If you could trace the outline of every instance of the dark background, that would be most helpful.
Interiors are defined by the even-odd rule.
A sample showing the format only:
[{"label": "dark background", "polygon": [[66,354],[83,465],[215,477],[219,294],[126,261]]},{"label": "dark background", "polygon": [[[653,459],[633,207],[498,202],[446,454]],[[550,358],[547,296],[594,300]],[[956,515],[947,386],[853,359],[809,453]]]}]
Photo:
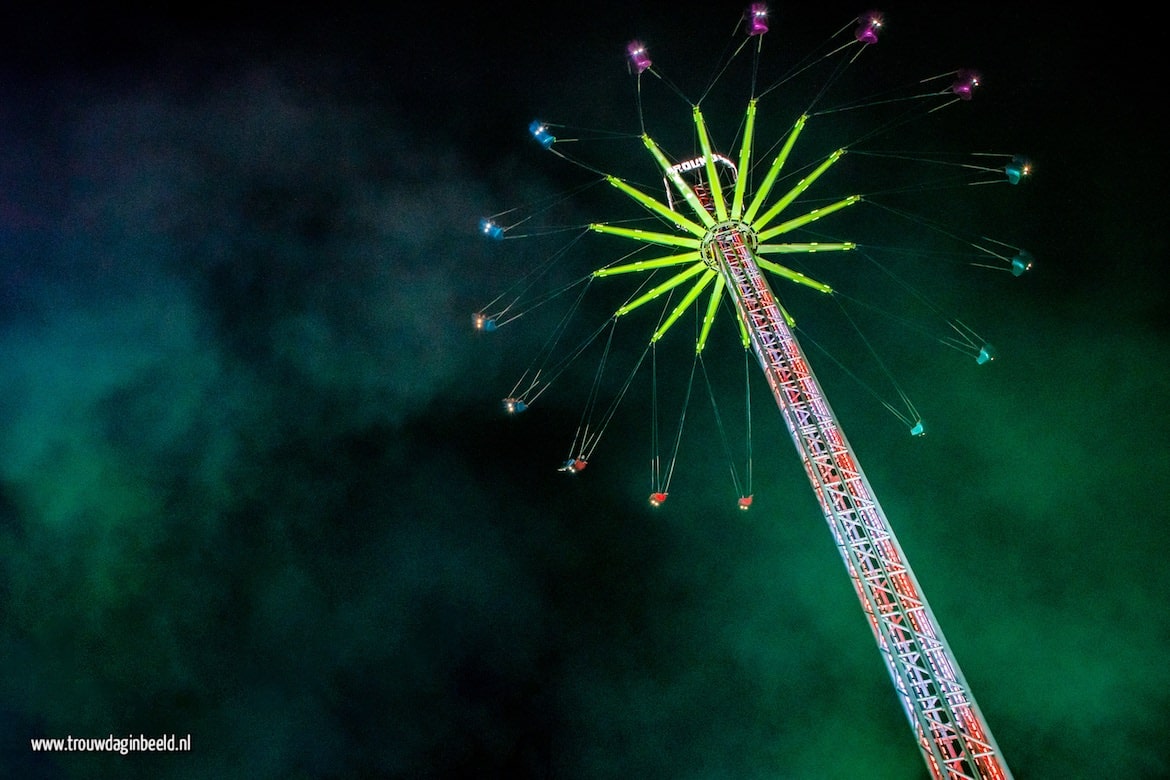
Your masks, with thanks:
[{"label": "dark background", "polygon": [[[579,184],[582,175],[525,137],[532,117],[635,131],[634,91],[622,57],[628,39],[644,39],[662,72],[692,95],[734,33],[740,5],[592,3],[579,11],[539,4],[363,13],[343,7],[130,11],[51,5],[6,15],[0,45],[0,588],[0,775],[25,778],[632,777],[922,777],[925,771],[842,566],[776,411],[755,385],[753,511],[739,514],[716,432],[696,411],[665,506],[648,507],[646,398],[632,398],[582,474],[559,474],[587,390],[570,374],[520,418],[505,418],[498,405],[556,320],[530,319],[484,339],[469,316],[540,258],[541,243],[482,241],[478,218]],[[828,363],[821,378],[1016,777],[1153,778],[1170,775],[1163,739],[1170,722],[1170,613],[1165,606],[1167,457],[1164,131],[1156,122],[1158,21],[1118,5],[1088,16],[969,3],[888,5],[886,34],[861,73],[902,77],[978,66],[986,87],[925,142],[1027,153],[1037,168],[1031,183],[920,203],[957,227],[1026,245],[1038,264],[1021,279],[947,269],[923,275],[987,333],[1002,357],[984,368],[937,347],[902,356],[898,376],[927,419],[930,435],[913,439]],[[32,754],[30,737],[192,734],[190,754]],[[858,7],[777,8],[764,57],[804,52],[855,17]],[[578,276],[614,259],[614,243],[565,261]],[[713,96],[704,109],[732,132],[743,103]],[[682,102],[648,118],[667,136],[690,121]],[[621,201],[588,193],[578,221],[600,220]],[[722,387],[743,370],[741,356],[711,359]],[[659,367],[663,387],[682,387],[687,367]],[[630,324],[625,349],[639,349],[649,331]]]}]

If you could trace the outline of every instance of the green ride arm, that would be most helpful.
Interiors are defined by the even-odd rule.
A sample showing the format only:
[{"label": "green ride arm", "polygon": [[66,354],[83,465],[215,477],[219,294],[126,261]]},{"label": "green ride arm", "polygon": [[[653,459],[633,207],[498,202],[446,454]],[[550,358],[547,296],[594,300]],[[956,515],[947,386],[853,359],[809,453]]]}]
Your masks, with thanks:
[{"label": "green ride arm", "polygon": [[637,229],[622,228],[601,223],[594,223],[589,226],[592,231],[631,238],[640,242],[681,247],[698,250],[700,243],[700,239]]},{"label": "green ride arm", "polygon": [[748,331],[746,323],[743,317],[735,317],[736,320],[739,326],[742,344],[745,349],[750,349],[751,347],[750,337]]},{"label": "green ride arm", "polygon": [[696,353],[701,353],[705,347],[725,285],[723,276],[719,275],[711,292],[704,316],[700,335],[696,343]]},{"label": "green ride arm", "polygon": [[859,201],[861,196],[850,196],[820,209],[814,209],[807,213],[768,230],[760,232],[758,236],[759,240],[763,241],[814,221]]},{"label": "green ride arm", "polygon": [[771,221],[777,214],[789,205],[812,184],[832,165],[845,153],[845,149],[839,149],[822,162],[810,175],[802,179],[762,216],[752,222],[752,227],[758,231]]},{"label": "green ride arm", "polygon": [[752,222],[755,215],[769,194],[777,177],[808,118],[806,115],[802,115],[797,121],[789,135],[781,151],[773,162],[764,180],[754,196],[753,200],[743,218],[745,222]]},{"label": "green ride arm", "polygon": [[610,175],[605,178],[611,185],[628,195],[632,199],[660,215],[676,223],[679,227],[688,231],[694,235],[700,237],[704,235],[705,231],[703,227],[684,217],[663,203],[633,187],[615,176]]},{"label": "green ride arm", "polygon": [[658,341],[677,320],[698,296],[702,291],[717,275],[715,270],[707,268],[705,272],[682,299],[663,323],[651,337],[651,343]]},{"label": "green ride arm", "polygon": [[601,277],[625,273],[638,272],[677,265],[698,260],[700,256],[698,250],[660,258],[638,261],[627,264],[600,268],[593,272],[593,277]]},{"label": "green ride arm", "polygon": [[[748,171],[750,161],[756,111],[757,99],[753,97],[749,102],[746,115],[743,141],[741,147],[737,164],[739,171]],[[731,211],[731,218],[738,220],[743,214],[743,202],[747,177],[738,174],[735,186]]]},{"label": "green ride arm", "polygon": [[857,245],[852,242],[828,243],[811,242],[804,243],[760,244],[755,251],[760,254],[814,253],[828,251],[843,251],[854,250]]},{"label": "green ride arm", "polygon": [[653,140],[647,135],[643,135],[642,139],[644,144],[654,157],[666,176],[674,185],[676,189],[692,208],[705,226],[710,227],[715,224],[715,220],[701,204],[693,190],[681,177],[677,170],[674,170],[669,162]]},{"label": "green ride arm", "polygon": [[795,319],[791,315],[785,307],[777,301],[776,304],[789,327],[795,327],[796,323]]},{"label": "green ride arm", "polygon": [[698,262],[689,268],[677,274],[661,284],[651,289],[636,299],[622,306],[615,312],[614,317],[620,317],[679,285],[706,269],[706,265],[702,262]]},{"label": "green ride arm", "polygon": [[715,162],[706,127],[699,106],[695,105],[693,109],[693,118],[705,161],[708,185],[711,194],[717,217],[719,221],[726,221],[728,216],[718,173],[715,167]]},{"label": "green ride arm", "polygon": [[832,288],[828,285],[808,277],[803,274],[771,261],[756,257],[756,262],[760,267],[788,280],[824,293],[832,293]]}]

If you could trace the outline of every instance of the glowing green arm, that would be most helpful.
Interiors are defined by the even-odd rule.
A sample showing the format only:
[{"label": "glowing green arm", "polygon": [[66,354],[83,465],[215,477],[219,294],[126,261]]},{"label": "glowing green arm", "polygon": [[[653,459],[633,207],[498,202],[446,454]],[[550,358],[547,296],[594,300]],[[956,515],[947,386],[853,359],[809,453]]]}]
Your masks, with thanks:
[{"label": "glowing green arm", "polygon": [[658,163],[666,177],[672,182],[679,193],[687,202],[706,227],[712,227],[716,222],[699,201],[693,190],[682,178],[678,171],[673,168],[662,152],[648,135],[642,135],[643,143]]},{"label": "glowing green arm", "polygon": [[622,316],[677,286],[706,269],[706,265],[699,261],[689,268],[673,276],[662,284],[652,288],[643,295],[619,308],[613,316],[617,317]]},{"label": "glowing green arm", "polygon": [[707,268],[696,284],[692,287],[658,329],[651,337],[651,342],[657,342],[692,303],[717,274],[715,270]]},{"label": "glowing green arm", "polygon": [[639,272],[686,263],[699,259],[700,255],[698,251],[694,251],[655,259],[638,261],[631,263],[601,268],[593,272],[593,277],[601,277],[625,273]]},{"label": "glowing green arm", "polygon": [[[709,298],[700,334],[696,344],[696,352],[702,352],[705,347],[725,285],[724,279],[720,274],[716,281]],[[747,347],[746,332],[741,323],[742,336]]]},{"label": "glowing green arm", "polygon": [[813,253],[828,251],[845,251],[855,249],[857,245],[852,242],[828,243],[811,242],[804,243],[760,244],[755,251],[760,254]]},{"label": "glowing green arm", "polygon": [[855,203],[860,200],[860,196],[850,196],[820,209],[814,209],[803,215],[787,221],[773,228],[759,233],[759,240],[763,241],[807,224]]},{"label": "glowing green arm", "polygon": [[743,217],[744,221],[751,222],[770,192],[778,175],[807,120],[808,116],[800,116],[789,135],[781,151],[772,164],[764,180],[753,198],[752,202]]},{"label": "glowing green arm", "polygon": [[[738,171],[745,172],[749,169],[757,101],[754,97],[749,102],[746,115],[743,141],[741,145],[738,162]],[[738,220],[742,216],[744,195],[747,177],[737,175],[730,218]]]},{"label": "glowing green arm", "polygon": [[756,261],[759,266],[775,274],[798,284],[809,287],[823,293],[832,293],[832,288],[828,285],[810,278],[801,273],[792,270],[779,264],[757,257]]},{"label": "glowing green arm", "polygon": [[844,155],[844,149],[839,149],[822,162],[810,175],[802,179],[761,217],[752,222],[753,229],[760,230],[818,179],[825,171]]},{"label": "glowing green arm", "polygon": [[696,104],[693,108],[693,118],[702,151],[704,156],[708,183],[717,218],[721,221],[727,220],[727,211],[720,184],[720,179],[715,167],[715,161],[706,127],[699,107]]},{"label": "glowing green arm", "polygon": [[622,228],[601,223],[590,224],[590,229],[602,233],[621,236],[648,243],[670,246],[675,246],[693,249],[699,249],[700,239],[637,229]]},{"label": "glowing green arm", "polygon": [[684,217],[666,205],[612,175],[605,178],[613,186],[626,194],[634,200],[660,215],[665,217],[696,236],[701,237],[705,231],[703,227]]}]

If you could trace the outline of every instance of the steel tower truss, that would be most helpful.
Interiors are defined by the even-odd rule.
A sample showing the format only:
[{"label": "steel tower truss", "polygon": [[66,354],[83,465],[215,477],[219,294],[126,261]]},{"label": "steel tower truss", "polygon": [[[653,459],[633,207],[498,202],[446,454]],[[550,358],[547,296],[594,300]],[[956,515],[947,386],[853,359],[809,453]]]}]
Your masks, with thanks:
[{"label": "steel tower truss", "polygon": [[809,478],[932,775],[939,778],[1005,778],[1009,776],[987,726],[860,465],[739,229],[725,227],[711,244],[711,251],[733,295],[738,313],[748,327],[751,342]]}]

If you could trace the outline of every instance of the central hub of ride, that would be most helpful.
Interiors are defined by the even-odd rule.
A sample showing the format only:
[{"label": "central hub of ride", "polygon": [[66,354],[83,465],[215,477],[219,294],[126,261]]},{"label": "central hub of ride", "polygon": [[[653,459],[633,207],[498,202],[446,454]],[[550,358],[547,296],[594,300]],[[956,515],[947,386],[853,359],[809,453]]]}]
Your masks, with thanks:
[{"label": "central hub of ride", "polygon": [[720,270],[719,255],[716,251],[715,246],[744,246],[754,254],[760,244],[757,232],[748,224],[739,220],[725,220],[712,226],[703,237],[700,247],[701,256],[706,266],[714,270]]}]

